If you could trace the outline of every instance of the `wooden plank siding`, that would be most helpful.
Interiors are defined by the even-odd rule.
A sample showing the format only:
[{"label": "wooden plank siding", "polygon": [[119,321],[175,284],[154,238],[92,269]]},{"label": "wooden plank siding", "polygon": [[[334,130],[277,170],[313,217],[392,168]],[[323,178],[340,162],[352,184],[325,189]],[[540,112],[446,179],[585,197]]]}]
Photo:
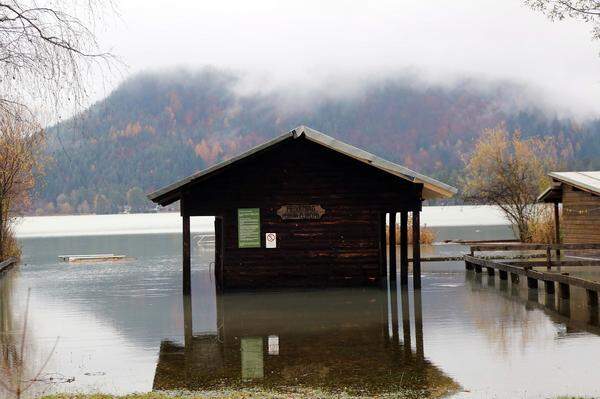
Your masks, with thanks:
[{"label": "wooden plank siding", "polygon": [[[284,142],[256,156],[240,161],[214,178],[200,182],[189,188],[185,197],[185,213],[191,216],[220,216],[223,224],[222,284],[225,289],[291,286],[367,285],[379,283],[382,276],[380,238],[382,211],[421,210],[421,186],[368,166],[363,163],[305,139],[298,139]],[[238,248],[237,208],[260,208],[261,226],[261,248]],[[283,220],[277,214],[278,207],[292,204],[316,204],[325,209],[325,213],[319,220]],[[268,232],[277,234],[277,249],[265,249],[265,236]]]},{"label": "wooden plank siding", "polygon": [[564,243],[595,243],[600,242],[600,197],[590,193],[565,185],[563,191],[563,204],[562,227],[564,234]]},{"label": "wooden plank siding", "polygon": [[[563,243],[600,243],[600,197],[591,193],[577,189],[564,183],[563,188],[563,207],[561,225]],[[595,256],[600,255],[600,251],[596,250],[579,251],[579,255],[591,255]],[[574,253],[567,253],[571,255]]]}]

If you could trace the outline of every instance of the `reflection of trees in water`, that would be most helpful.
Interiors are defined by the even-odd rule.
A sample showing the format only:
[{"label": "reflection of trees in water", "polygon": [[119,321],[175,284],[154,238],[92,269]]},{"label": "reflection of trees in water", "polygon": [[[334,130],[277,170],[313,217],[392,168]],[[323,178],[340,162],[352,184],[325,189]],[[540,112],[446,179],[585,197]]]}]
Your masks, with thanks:
[{"label": "reflection of trees in water", "polygon": [[19,359],[16,340],[17,336],[14,333],[16,323],[14,319],[11,307],[14,288],[14,272],[11,271],[4,275],[0,275],[0,383],[0,393],[6,394],[9,393],[8,389],[14,387],[14,381],[18,378],[16,371],[19,367]]},{"label": "reflection of trees in water", "polygon": [[12,271],[0,277],[0,393],[20,399],[26,392],[31,391],[35,383],[40,382],[40,377],[52,355],[56,346],[57,340],[53,348],[40,364],[34,366],[30,359],[32,358],[33,348],[29,340],[27,323],[29,310],[29,291],[25,306],[25,310],[21,319],[14,317],[15,312],[13,300],[15,296],[15,272]]},{"label": "reflection of trees in water", "polygon": [[519,298],[521,286],[511,286],[502,280],[499,284],[499,289],[493,289],[482,284],[481,275],[478,276],[468,272],[467,278],[471,288],[465,308],[471,315],[475,326],[486,335],[491,345],[497,348],[498,355],[507,355],[519,347],[522,352],[532,342],[541,342],[537,337],[544,333],[545,323],[541,322],[546,316],[538,312],[532,312],[520,301],[506,300],[510,298]]}]

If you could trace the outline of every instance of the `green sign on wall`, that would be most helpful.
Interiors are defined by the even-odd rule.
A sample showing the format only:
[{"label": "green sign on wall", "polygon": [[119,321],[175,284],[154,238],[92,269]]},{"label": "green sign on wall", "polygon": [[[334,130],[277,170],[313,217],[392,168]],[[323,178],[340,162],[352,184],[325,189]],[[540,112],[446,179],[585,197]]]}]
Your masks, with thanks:
[{"label": "green sign on wall", "polygon": [[238,248],[261,248],[260,233],[260,208],[238,208]]}]

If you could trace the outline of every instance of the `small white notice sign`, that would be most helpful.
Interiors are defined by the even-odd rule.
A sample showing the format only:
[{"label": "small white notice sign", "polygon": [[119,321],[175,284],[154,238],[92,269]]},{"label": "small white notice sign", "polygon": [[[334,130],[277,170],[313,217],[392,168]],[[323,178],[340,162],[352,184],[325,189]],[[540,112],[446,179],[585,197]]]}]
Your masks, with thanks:
[{"label": "small white notice sign", "polygon": [[279,337],[276,335],[269,335],[268,338],[268,354],[271,355],[279,355]]},{"label": "small white notice sign", "polygon": [[276,233],[266,233],[265,236],[266,248],[276,248],[277,242]]}]

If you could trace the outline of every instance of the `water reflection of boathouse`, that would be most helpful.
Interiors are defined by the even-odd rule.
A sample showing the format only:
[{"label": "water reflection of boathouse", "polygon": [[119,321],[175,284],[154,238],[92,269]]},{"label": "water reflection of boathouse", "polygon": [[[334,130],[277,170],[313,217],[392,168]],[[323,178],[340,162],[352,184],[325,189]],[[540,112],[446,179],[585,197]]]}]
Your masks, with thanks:
[{"label": "water reflection of boathouse", "polygon": [[214,334],[193,335],[191,329],[191,305],[186,306],[186,332],[184,346],[167,340],[162,342],[154,382],[155,390],[176,389],[204,390],[222,386],[256,386],[271,388],[295,386],[331,390],[342,389],[370,394],[399,391],[403,389],[426,390],[442,387],[448,389],[456,388],[456,383],[424,358],[420,291],[414,295],[414,348],[411,347],[411,324],[407,290],[403,288],[400,302],[396,292],[372,288],[368,289],[341,289],[304,292],[265,292],[249,295],[240,293],[222,294],[217,297],[217,330]]}]

